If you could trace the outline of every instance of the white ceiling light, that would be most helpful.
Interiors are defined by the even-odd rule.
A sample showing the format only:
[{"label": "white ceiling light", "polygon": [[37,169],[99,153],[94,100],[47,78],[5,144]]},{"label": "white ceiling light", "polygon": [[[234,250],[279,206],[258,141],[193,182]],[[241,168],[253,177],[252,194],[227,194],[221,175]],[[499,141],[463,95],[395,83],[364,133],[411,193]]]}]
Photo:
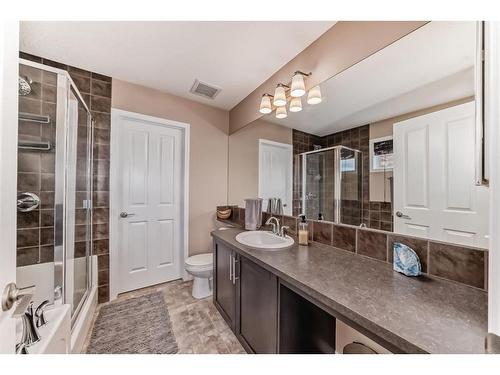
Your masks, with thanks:
[{"label": "white ceiling light", "polygon": [[272,96],[268,94],[263,94],[261,101],[259,112],[263,114],[268,114],[272,112],[271,98]]},{"label": "white ceiling light", "polygon": [[273,103],[276,107],[280,107],[285,106],[287,102],[285,88],[286,86],[281,83],[277,85],[275,90]]},{"label": "white ceiling light", "polygon": [[295,97],[294,99],[293,97],[290,103],[290,107],[289,108],[290,112],[298,112],[302,110],[302,106],[301,99],[300,97]]},{"label": "white ceiling light", "polygon": [[308,76],[312,74],[310,73],[304,73],[300,71],[295,71],[293,78],[292,76],[291,90],[290,95],[293,97],[302,97],[306,92],[305,87],[304,76]]},{"label": "white ceiling light", "polygon": [[281,106],[276,109],[276,118],[281,119],[283,119],[287,117],[287,115],[286,106]]},{"label": "white ceiling light", "polygon": [[308,94],[307,103],[312,105],[321,103],[322,100],[320,87],[319,86],[315,86],[309,90]]}]

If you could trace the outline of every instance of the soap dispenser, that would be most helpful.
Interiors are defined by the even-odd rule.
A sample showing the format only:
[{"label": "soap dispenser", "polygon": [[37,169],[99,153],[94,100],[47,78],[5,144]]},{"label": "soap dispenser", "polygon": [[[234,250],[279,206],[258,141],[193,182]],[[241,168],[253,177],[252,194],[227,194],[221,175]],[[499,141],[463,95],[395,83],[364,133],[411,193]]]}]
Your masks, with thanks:
[{"label": "soap dispenser", "polygon": [[306,216],[304,215],[300,215],[299,217],[301,220],[298,225],[298,237],[299,245],[309,246],[308,245],[308,239],[309,235],[308,230],[308,224],[306,220]]}]

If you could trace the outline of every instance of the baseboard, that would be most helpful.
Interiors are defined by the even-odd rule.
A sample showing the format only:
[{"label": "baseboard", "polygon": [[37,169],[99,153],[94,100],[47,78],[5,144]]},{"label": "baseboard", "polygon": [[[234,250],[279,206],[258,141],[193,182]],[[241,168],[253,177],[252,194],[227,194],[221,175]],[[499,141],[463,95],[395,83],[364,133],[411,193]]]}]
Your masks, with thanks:
[{"label": "baseboard", "polygon": [[86,301],[81,310],[73,328],[71,334],[71,354],[80,354],[83,348],[84,343],[91,328],[92,323],[97,306],[98,299],[97,286],[94,286],[91,291]]}]

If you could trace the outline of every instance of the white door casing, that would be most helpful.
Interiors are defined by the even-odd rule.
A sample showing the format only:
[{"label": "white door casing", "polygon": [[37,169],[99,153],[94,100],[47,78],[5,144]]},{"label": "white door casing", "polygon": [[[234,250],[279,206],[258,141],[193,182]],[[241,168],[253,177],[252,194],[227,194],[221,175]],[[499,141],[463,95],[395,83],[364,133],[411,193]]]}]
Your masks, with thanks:
[{"label": "white door casing", "polygon": [[283,143],[276,142],[264,139],[259,139],[259,162],[258,185],[258,196],[263,199],[263,210],[267,209],[267,200],[270,198],[281,198],[283,206],[284,214],[288,215],[292,214],[293,153],[292,145]]},{"label": "white door casing", "polygon": [[[0,193],[0,296],[8,283],[16,282],[16,219],[17,211],[16,207],[17,173],[18,103],[18,70],[19,22],[0,20],[0,174],[1,178]],[[0,353],[14,353],[16,341],[15,320],[11,317],[13,310],[3,311],[0,306]]]},{"label": "white door casing", "polygon": [[[397,123],[393,125],[394,139],[394,224],[395,232],[465,245],[484,247],[488,247],[488,187],[475,185],[475,149],[474,145],[475,119],[475,102],[469,102]],[[401,212],[404,216],[398,217],[396,212]]]},{"label": "white door casing", "polygon": [[[110,296],[112,300],[119,293],[180,278],[184,275],[184,259],[187,255],[187,174],[187,161],[189,125],[144,115],[112,109],[111,172],[110,191],[114,192],[111,196],[110,224],[112,229],[110,235]],[[120,212],[126,212],[128,217],[120,217]]]}]

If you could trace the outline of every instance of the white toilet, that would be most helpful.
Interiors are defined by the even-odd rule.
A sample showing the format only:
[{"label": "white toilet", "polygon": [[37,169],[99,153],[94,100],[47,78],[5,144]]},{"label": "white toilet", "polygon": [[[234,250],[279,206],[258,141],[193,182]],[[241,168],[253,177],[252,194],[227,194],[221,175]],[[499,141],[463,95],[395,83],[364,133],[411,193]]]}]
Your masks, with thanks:
[{"label": "white toilet", "polygon": [[185,270],[194,277],[192,296],[197,299],[201,299],[212,295],[212,285],[211,285],[213,270],[213,253],[205,253],[203,254],[195,255],[187,258],[185,262]]}]

